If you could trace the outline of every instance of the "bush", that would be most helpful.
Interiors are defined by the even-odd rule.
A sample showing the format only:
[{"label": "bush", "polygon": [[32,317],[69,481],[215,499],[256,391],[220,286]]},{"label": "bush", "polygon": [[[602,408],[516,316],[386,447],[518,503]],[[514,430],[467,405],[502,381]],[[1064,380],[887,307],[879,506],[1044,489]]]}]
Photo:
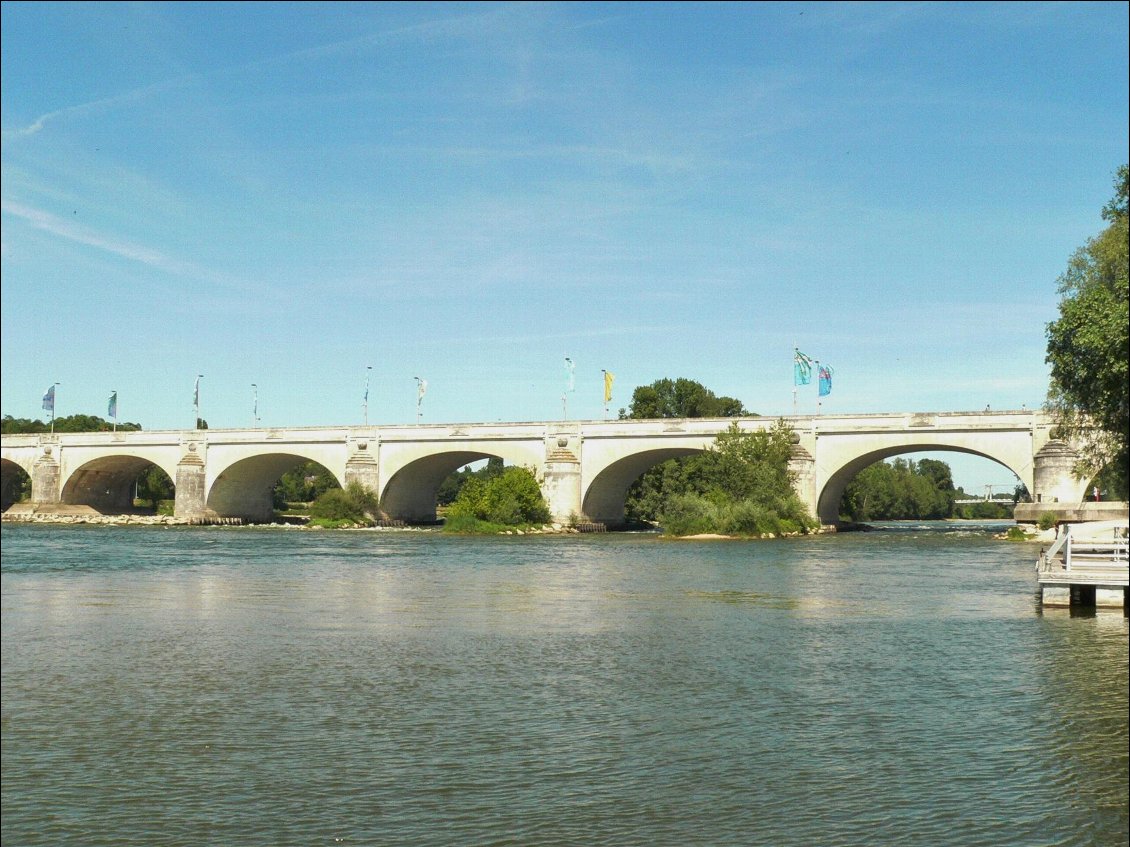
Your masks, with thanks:
[{"label": "bush", "polygon": [[550,520],[550,514],[534,474],[526,468],[508,467],[500,474],[485,481],[479,478],[471,478],[466,481],[448,512],[447,524],[452,525],[452,520],[470,518],[503,526],[519,526],[527,524],[544,524]]},{"label": "bush", "polygon": [[1040,530],[1047,530],[1055,528],[1057,524],[1057,518],[1052,512],[1046,512],[1041,514],[1038,521],[1038,526]]},{"label": "bush", "polygon": [[457,514],[453,515],[449,514],[442,529],[446,532],[461,534],[497,534],[507,531],[509,527],[499,524],[481,520],[469,514]]},{"label": "bush", "polygon": [[659,521],[665,533],[678,536],[699,534],[718,531],[718,507],[703,497],[690,494],[672,496],[666,503],[663,513],[659,515]]},{"label": "bush", "polygon": [[731,504],[722,511],[719,530],[725,534],[740,535],[759,535],[771,533],[776,534],[779,530],[779,522],[775,513],[756,503],[746,500]]},{"label": "bush", "polygon": [[771,506],[751,499],[731,501],[715,492],[711,496],[679,495],[670,498],[659,521],[666,534],[680,536],[708,533],[715,533],[738,536],[755,536],[792,534],[810,531],[818,526],[796,496],[777,498]]},{"label": "bush", "polygon": [[355,524],[371,524],[379,512],[379,504],[376,495],[357,481],[352,481],[343,489],[330,489],[319,495],[309,508],[311,523],[328,521]]}]

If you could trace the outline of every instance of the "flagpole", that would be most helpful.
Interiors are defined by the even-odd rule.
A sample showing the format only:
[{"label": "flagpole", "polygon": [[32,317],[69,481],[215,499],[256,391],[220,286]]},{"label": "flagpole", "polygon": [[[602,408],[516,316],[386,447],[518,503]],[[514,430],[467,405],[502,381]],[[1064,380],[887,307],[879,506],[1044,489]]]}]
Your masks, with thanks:
[{"label": "flagpole", "polygon": [[799,348],[794,345],[794,386],[792,390],[793,400],[793,417],[795,418],[798,413],[798,400],[797,383],[796,370],[798,365],[799,353]]},{"label": "flagpole", "polygon": [[817,376],[817,394],[818,398],[817,405],[817,416],[821,415],[822,403],[820,389],[820,360],[814,360],[815,364],[815,369]]},{"label": "flagpole", "polygon": [[203,374],[198,374],[195,385],[194,394],[194,412],[195,416],[194,429],[199,429],[201,421],[200,413],[199,392],[199,380],[203,378]]},{"label": "flagpole", "polygon": [[369,423],[368,416],[368,402],[370,379],[372,368],[372,366],[366,366],[366,373],[365,388],[363,400],[363,406],[364,424],[367,428]]},{"label": "flagpole", "polygon": [[567,402],[567,397],[569,392],[572,388],[573,375],[573,360],[569,357],[565,355],[564,360],[566,364],[567,372],[569,378],[562,396],[563,406],[563,419],[568,421]]},{"label": "flagpole", "polygon": [[[52,392],[52,400],[50,412],[51,412],[50,431],[52,435],[54,431],[55,408],[57,397],[57,391]],[[56,382],[52,387],[56,389],[61,384]]]}]

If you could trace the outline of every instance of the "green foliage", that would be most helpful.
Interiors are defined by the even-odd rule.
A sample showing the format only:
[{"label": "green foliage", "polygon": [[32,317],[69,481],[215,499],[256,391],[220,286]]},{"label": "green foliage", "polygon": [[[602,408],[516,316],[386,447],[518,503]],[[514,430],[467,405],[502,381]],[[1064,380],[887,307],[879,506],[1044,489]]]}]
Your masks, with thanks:
[{"label": "green foliage", "polygon": [[985,500],[977,503],[954,505],[952,516],[959,519],[972,520],[1008,519],[1014,515],[1013,501]]},{"label": "green foliage", "polygon": [[1029,540],[1029,535],[1021,528],[1017,526],[1013,526],[1008,529],[1005,538],[1009,541],[1025,541]]},{"label": "green foliage", "polygon": [[700,495],[684,494],[674,496],[668,501],[661,519],[664,530],[669,535],[681,536],[712,533],[734,536],[753,537],[802,533],[816,528],[816,524],[797,501],[788,514],[783,514],[752,499],[730,502],[715,500]]},{"label": "green foliage", "polygon": [[159,512],[160,502],[171,500],[175,493],[174,485],[166,473],[160,468],[154,465],[149,467],[138,476],[136,483],[136,496],[138,500],[149,502],[154,510]]},{"label": "green foliage", "polygon": [[379,514],[379,505],[377,495],[357,481],[351,481],[344,489],[338,488],[325,491],[312,503],[309,510],[311,521],[336,521],[344,524],[363,525],[372,524]]},{"label": "green foliage", "polygon": [[476,518],[473,514],[450,514],[444,522],[443,531],[449,533],[467,535],[494,535],[506,532],[513,528],[504,524],[494,523]]},{"label": "green foliage", "polygon": [[926,459],[919,462],[898,458],[891,462],[876,462],[858,473],[846,488],[840,504],[840,512],[852,521],[913,519],[926,520],[946,519],[953,515],[955,492],[949,467],[944,462]]},{"label": "green foliage", "polygon": [[671,497],[665,504],[661,519],[664,530],[667,534],[681,536],[717,532],[719,523],[717,506],[703,496],[692,494],[679,494]]},{"label": "green foliage", "polygon": [[633,393],[631,404],[627,410],[621,410],[619,417],[637,419],[724,417],[739,417],[751,415],[737,398],[718,396],[698,382],[683,378],[673,379],[660,379],[647,386],[637,387]]},{"label": "green foliage", "polygon": [[463,486],[469,479],[475,478],[485,481],[500,475],[504,468],[503,459],[496,457],[490,457],[484,467],[474,471],[468,466],[451,474],[442,481],[437,492],[437,504],[441,506],[448,506],[454,502]]},{"label": "green foliage", "polygon": [[1047,325],[1047,358],[1052,373],[1047,407],[1056,413],[1065,431],[1085,442],[1083,471],[1092,476],[1109,466],[1110,490],[1121,499],[1126,498],[1130,458],[1130,369],[1127,364],[1130,357],[1130,235],[1127,212],[1130,177],[1126,164],[1117,169],[1114,198],[1101,212],[1109,226],[1074,253],[1059,280],[1059,319]]},{"label": "green foliage", "polygon": [[[110,431],[115,428],[112,422],[93,415],[78,414],[67,416],[57,417],[54,422],[54,432],[59,433],[69,433]],[[26,434],[45,433],[51,431],[51,424],[37,419],[16,418],[6,414],[0,421],[0,434]],[[126,422],[117,424],[117,431],[137,431],[142,429],[141,424]]]},{"label": "green foliage", "polygon": [[793,476],[788,467],[792,441],[792,429],[780,422],[770,430],[750,432],[742,431],[736,422],[716,438],[710,449],[685,461],[681,468],[664,468],[665,482],[672,486],[661,492],[658,511],[659,521],[669,535],[712,533],[749,536],[807,531],[819,526],[793,491]]},{"label": "green foliage", "polygon": [[1044,531],[1052,529],[1057,525],[1057,517],[1052,513],[1046,512],[1041,514],[1037,524],[1039,529]]},{"label": "green foliage", "polygon": [[335,476],[320,464],[312,461],[300,464],[281,476],[273,491],[273,505],[276,510],[288,510],[291,503],[310,503],[329,490],[341,488]]},{"label": "green foliage", "polygon": [[[620,418],[642,419],[757,416],[745,409],[741,401],[731,397],[719,396],[696,381],[680,378],[658,380],[647,386],[641,386],[634,391],[630,407],[620,412]],[[626,519],[630,522],[654,522],[671,496],[691,491],[704,490],[703,469],[695,456],[660,463],[646,472],[629,487],[625,502]]]},{"label": "green foliage", "polygon": [[519,526],[529,524],[544,524],[550,520],[550,514],[535,476],[530,470],[518,467],[508,467],[497,475],[486,479],[471,477],[465,481],[455,501],[450,507],[445,527],[453,521],[464,520],[468,517],[505,526]]}]

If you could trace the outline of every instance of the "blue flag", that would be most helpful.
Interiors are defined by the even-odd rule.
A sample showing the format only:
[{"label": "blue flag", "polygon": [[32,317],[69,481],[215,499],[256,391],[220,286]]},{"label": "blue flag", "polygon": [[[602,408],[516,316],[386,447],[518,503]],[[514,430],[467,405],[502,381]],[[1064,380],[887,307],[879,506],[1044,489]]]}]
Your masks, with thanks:
[{"label": "blue flag", "polygon": [[814,363],[812,359],[797,349],[794,350],[794,384],[798,386],[801,385],[806,385],[810,383]]},{"label": "blue flag", "polygon": [[113,391],[109,398],[108,405],[108,417],[112,419],[117,419],[117,392]]},{"label": "blue flag", "polygon": [[55,387],[53,384],[43,396],[42,407],[45,410],[54,413],[55,401]]},{"label": "blue flag", "polygon": [[830,366],[823,365],[819,369],[819,396],[823,397],[830,394],[832,387],[832,376],[834,372]]}]

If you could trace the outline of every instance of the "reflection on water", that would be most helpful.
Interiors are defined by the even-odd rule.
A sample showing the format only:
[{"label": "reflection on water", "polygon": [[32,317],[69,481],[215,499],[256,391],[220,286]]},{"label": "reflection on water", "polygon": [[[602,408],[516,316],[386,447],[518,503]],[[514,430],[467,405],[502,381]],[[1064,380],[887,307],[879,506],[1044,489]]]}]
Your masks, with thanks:
[{"label": "reflection on water", "polygon": [[898,526],[879,532],[768,542],[668,542],[649,535],[461,540],[428,533],[310,533],[262,530],[5,527],[3,531],[2,652],[3,688],[2,833],[4,844],[351,844],[1070,845],[1127,843],[1127,620],[1121,613],[1084,617],[1039,611],[1034,576],[1035,545],[995,542],[982,526]]}]

